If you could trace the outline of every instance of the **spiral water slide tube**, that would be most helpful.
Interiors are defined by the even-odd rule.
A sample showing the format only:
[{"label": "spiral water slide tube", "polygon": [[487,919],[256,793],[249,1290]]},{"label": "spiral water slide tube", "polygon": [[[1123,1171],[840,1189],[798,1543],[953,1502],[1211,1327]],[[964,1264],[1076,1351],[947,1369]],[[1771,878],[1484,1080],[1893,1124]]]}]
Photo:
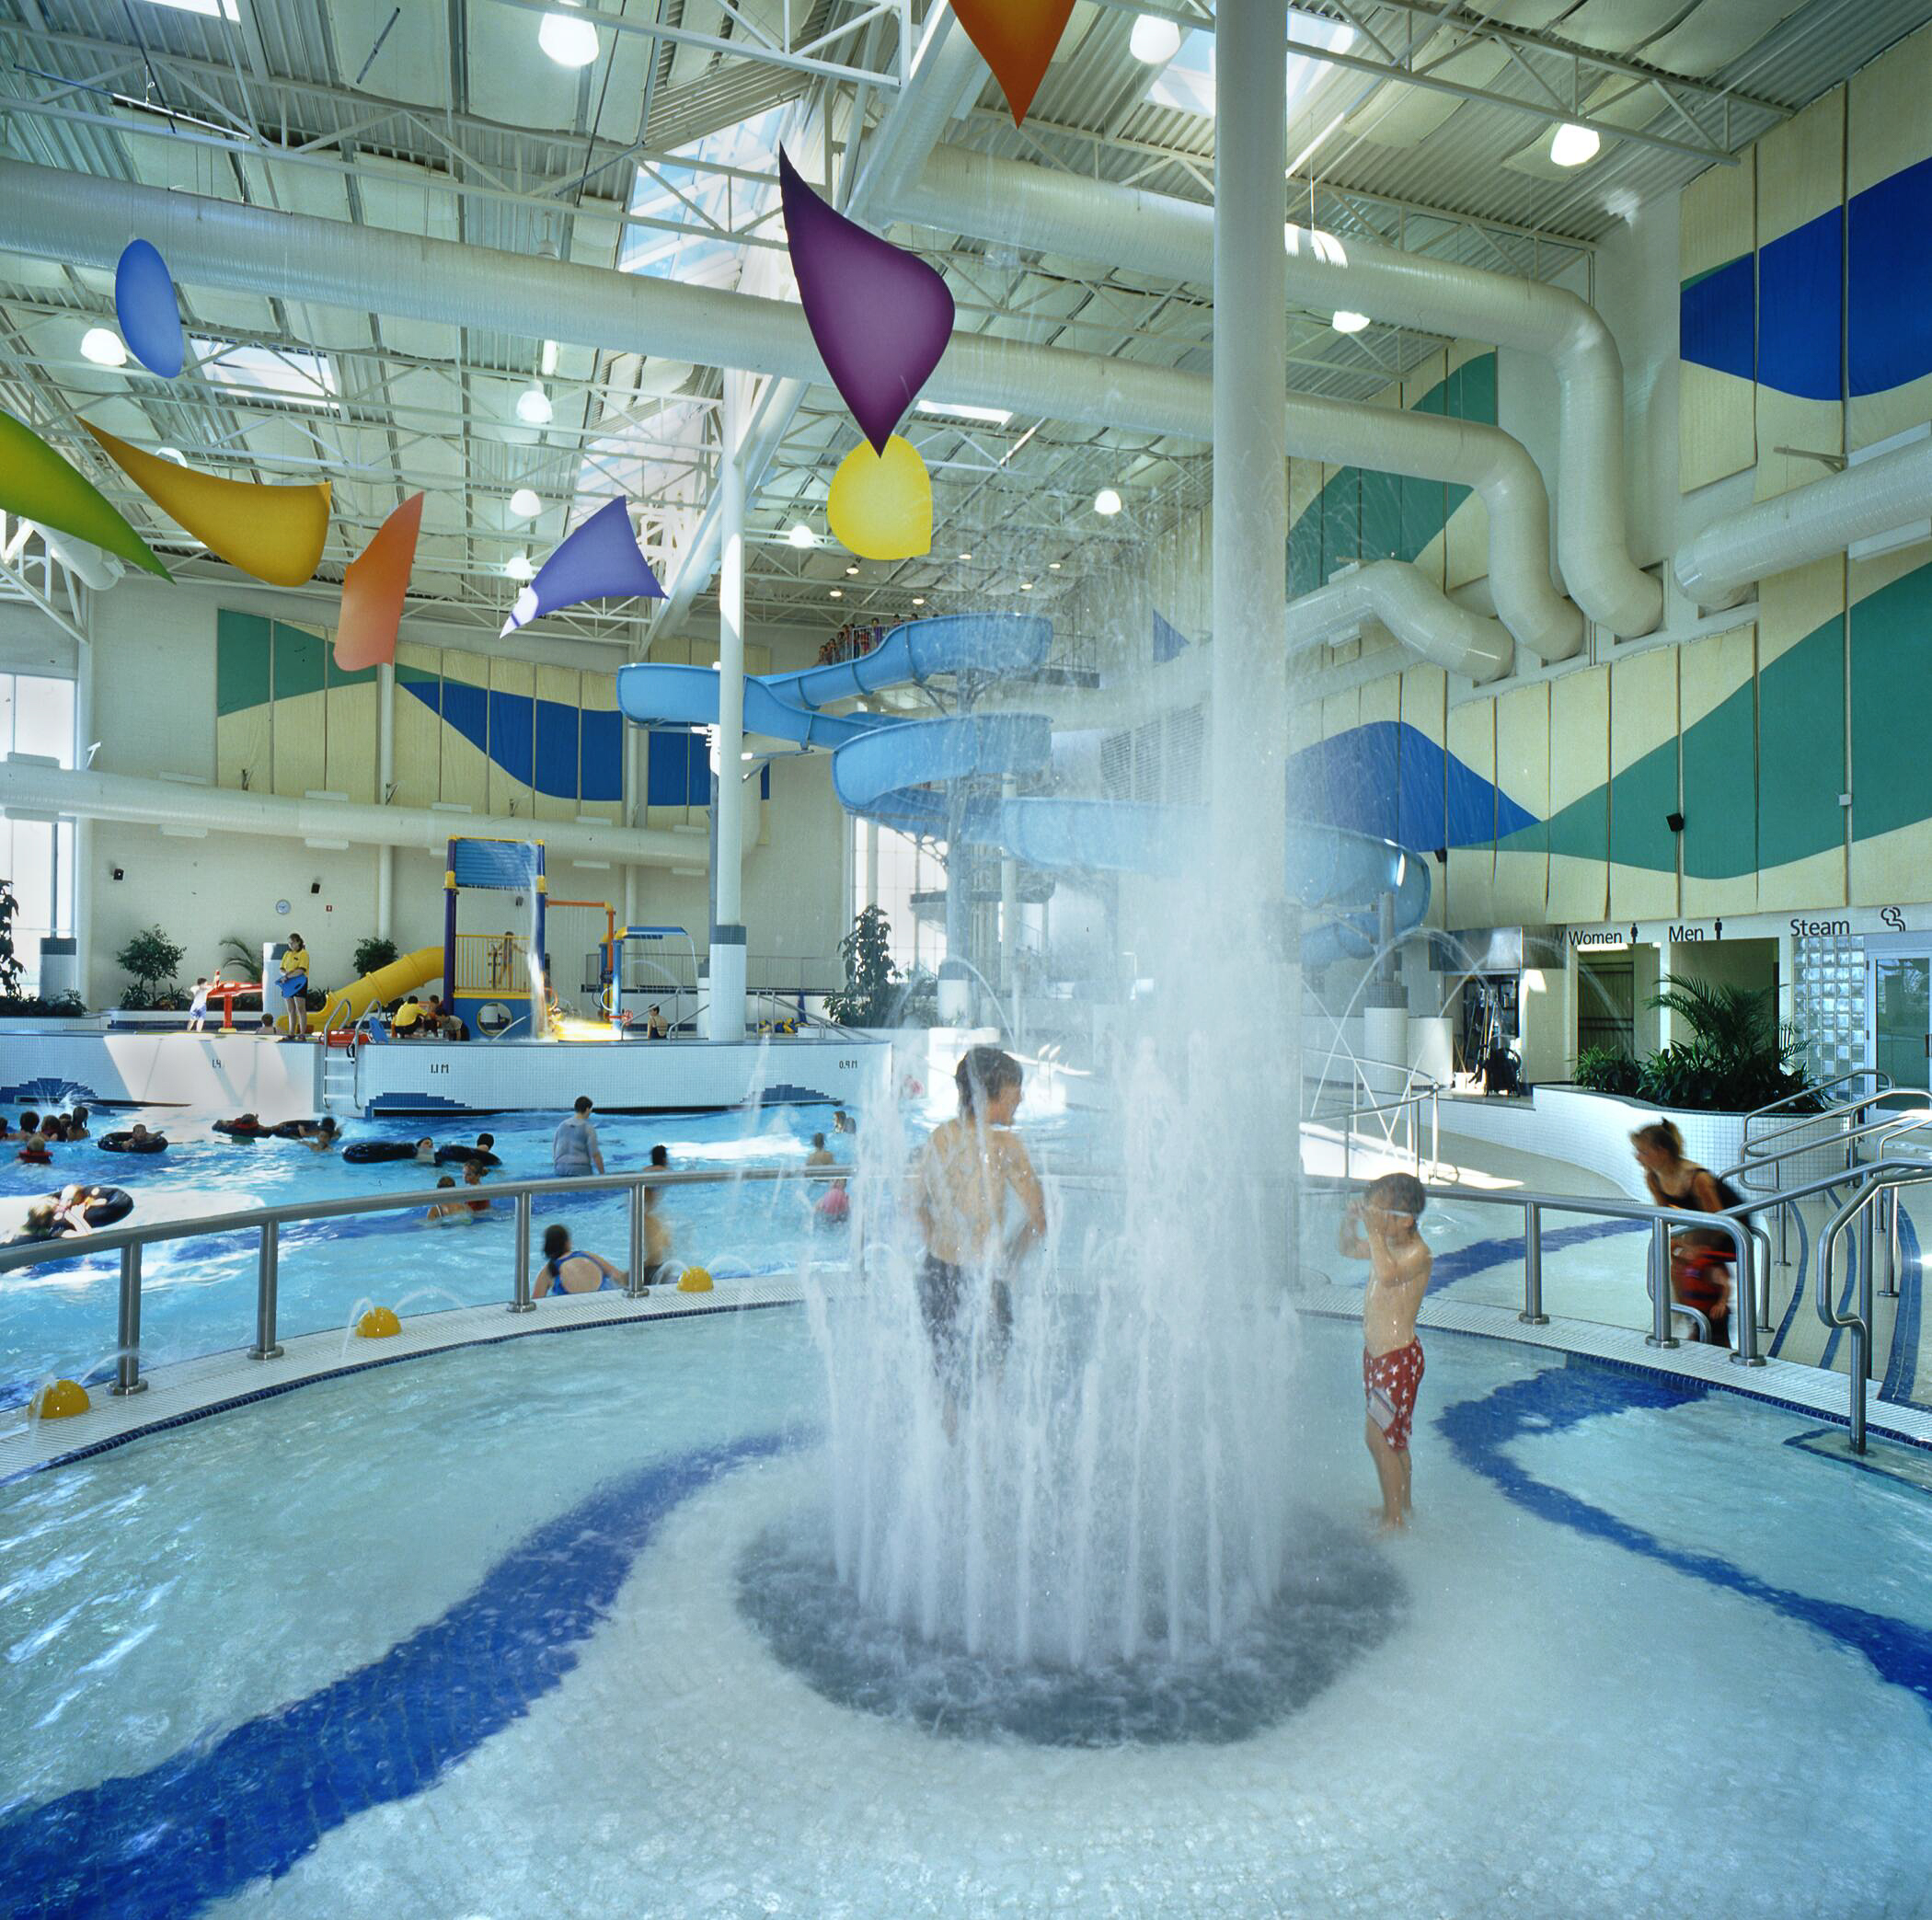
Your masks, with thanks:
[{"label": "spiral water slide tube", "polygon": [[[1045,617],[960,614],[920,619],[894,627],[872,651],[845,661],[745,680],[744,731],[831,753],[834,789],[847,811],[903,831],[946,836],[953,830],[949,782],[1037,778],[1052,769],[1052,721],[1045,715],[1005,712],[914,719],[874,713],[828,714],[828,706],[937,679],[989,681],[1035,673],[1046,660],[1052,627]],[[964,802],[959,830],[971,843],[996,847],[1041,869],[1158,873],[1177,870],[1208,831],[1204,809],[1097,799],[976,795]],[[1314,822],[1289,821],[1288,893],[1316,923],[1305,926],[1302,952],[1306,966],[1374,951],[1379,896],[1393,894],[1397,935],[1421,924],[1432,888],[1426,859],[1389,841]],[[713,726],[719,718],[719,675],[712,668],[647,662],[617,672],[617,705],[627,719],[643,725]]]}]

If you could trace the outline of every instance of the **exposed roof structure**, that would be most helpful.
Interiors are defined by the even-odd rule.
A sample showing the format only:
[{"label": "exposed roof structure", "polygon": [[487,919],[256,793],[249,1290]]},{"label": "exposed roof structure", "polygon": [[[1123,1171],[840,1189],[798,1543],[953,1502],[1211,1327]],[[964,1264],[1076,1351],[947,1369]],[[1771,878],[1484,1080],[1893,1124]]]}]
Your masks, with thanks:
[{"label": "exposed roof structure", "polygon": [[[834,199],[848,193],[906,75],[927,8],[904,0],[604,0],[570,11],[533,0],[0,0],[0,153],[17,160],[520,254],[791,298],[775,172],[781,140]],[[95,452],[77,417],[203,469],[260,480],[334,479],[336,512],[319,579],[333,581],[406,494],[428,493],[413,594],[493,632],[519,591],[512,562],[542,556],[607,499],[630,498],[647,552],[671,585],[715,475],[720,375],[703,365],[182,283],[191,364],[177,381],[88,362],[80,338],[114,318],[109,274],[0,254],[0,400],[74,457],[187,576],[223,574]],[[1308,0],[1290,13],[1290,213],[1317,228],[1589,291],[1592,247],[1638,206],[1730,156],[1932,14],[1925,0],[1508,0],[1463,9],[1414,0]],[[1103,544],[1144,540],[1208,495],[1201,445],[1049,418],[917,413],[908,427],[934,475],[939,539],[924,560],[857,564],[825,535],[825,486],[857,433],[830,385],[811,388],[749,502],[748,611],[753,622],[822,625],[1050,590]],[[1017,130],[992,79],[957,102],[948,142],[1049,169],[1206,202],[1213,181],[1213,10],[1201,0],[1081,0],[1025,126]],[[922,228],[894,230],[947,273],[964,330],[1196,372],[1208,365],[1212,289]],[[1346,336],[1312,313],[1291,328],[1291,385],[1343,399],[1367,399],[1442,342],[1380,324]],[[643,651],[654,615],[641,603],[558,615],[574,636]],[[544,51],[546,20],[580,15],[595,39],[593,56],[569,66]],[[1596,132],[1602,150],[1580,168],[1550,161],[1551,131],[1568,121]],[[1158,65],[1134,52],[1141,18],[1171,24],[1179,50]],[[1090,511],[1098,488],[1119,489],[1128,511],[1105,521]]]}]

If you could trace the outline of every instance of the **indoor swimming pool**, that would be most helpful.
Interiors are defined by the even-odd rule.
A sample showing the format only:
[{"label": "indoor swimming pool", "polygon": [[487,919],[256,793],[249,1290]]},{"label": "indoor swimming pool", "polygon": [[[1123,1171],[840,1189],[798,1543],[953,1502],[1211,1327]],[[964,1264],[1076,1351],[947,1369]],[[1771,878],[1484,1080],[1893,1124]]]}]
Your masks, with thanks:
[{"label": "indoor swimming pool", "polygon": [[[1415,1443],[1418,1527],[1389,1545],[1368,1535],[1356,1329],[1304,1322],[1293,1383],[1297,1507],[1288,1558],[1333,1573],[1372,1631],[1330,1612],[1316,1670],[1237,1734],[1174,1716],[1157,1739],[979,1730],[973,1697],[1026,1696],[1042,1678],[904,1643],[902,1688],[854,1704],[844,1641],[783,1627],[765,1575],[776,1531],[795,1560],[825,1559],[824,1379],[805,1313],[785,1307],[510,1342],[325,1381],[17,1480],[0,1493],[9,1711],[0,1721],[0,1876],[25,1912],[121,1915],[603,1913],[897,1915],[993,1911],[1632,1915],[1925,1913],[1923,1811],[1932,1782],[1932,1552],[1921,1491],[1793,1446],[1807,1422],[1725,1393],[1445,1334],[1432,1335]],[[1163,1680],[1103,1661],[1122,1697]]]},{"label": "indoor swimming pool", "polygon": [[[0,1160],[0,1204],[13,1211],[57,1180],[122,1184],[137,1191],[133,1224],[346,1197],[420,1191],[463,1168],[399,1163],[354,1164],[289,1141],[233,1142],[177,1110],[147,1109],[96,1117],[95,1134],[142,1121],[171,1140],[166,1155],[143,1157],[106,1153],[96,1144],[56,1146],[52,1169]],[[281,1233],[281,1331],[286,1336],[344,1327],[372,1300],[410,1314],[510,1299],[514,1205],[500,1200],[488,1213],[445,1226],[428,1224],[420,1209],[285,1226]],[[113,1349],[118,1255],[83,1255],[0,1277],[0,1405],[22,1403],[48,1373],[80,1378],[104,1371]],[[146,1368],[247,1343],[253,1328],[257,1235],[249,1233],[155,1242],[144,1254],[143,1346]],[[794,1269],[809,1249],[819,1259],[837,1251],[834,1235],[813,1224],[815,1190],[799,1181],[757,1181],[685,1187],[663,1201],[677,1259],[705,1264],[720,1282]],[[654,1144],[665,1145],[673,1169],[689,1173],[803,1167],[813,1132],[830,1130],[831,1112],[818,1107],[684,1116],[598,1117],[605,1166],[614,1172],[643,1167]],[[493,1133],[500,1166],[467,1198],[488,1197],[490,1179],[550,1178],[554,1116],[506,1114],[462,1125],[417,1120],[346,1123],[348,1141],[474,1143],[478,1127]],[[577,1244],[625,1264],[628,1202],[622,1191],[579,1196],[565,1208],[536,1202],[534,1224],[567,1218]]]}]

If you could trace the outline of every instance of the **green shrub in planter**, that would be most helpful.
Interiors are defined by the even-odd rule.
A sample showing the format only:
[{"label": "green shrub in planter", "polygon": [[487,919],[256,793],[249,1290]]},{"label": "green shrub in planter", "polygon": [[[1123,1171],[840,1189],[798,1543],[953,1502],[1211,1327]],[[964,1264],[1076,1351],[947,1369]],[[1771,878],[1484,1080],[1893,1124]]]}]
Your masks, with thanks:
[{"label": "green shrub in planter", "polygon": [[1579,1088],[1610,1095],[1629,1096],[1638,1093],[1642,1070],[1638,1060],[1621,1049],[1604,1046],[1593,1046],[1581,1051],[1576,1059],[1572,1080]]}]

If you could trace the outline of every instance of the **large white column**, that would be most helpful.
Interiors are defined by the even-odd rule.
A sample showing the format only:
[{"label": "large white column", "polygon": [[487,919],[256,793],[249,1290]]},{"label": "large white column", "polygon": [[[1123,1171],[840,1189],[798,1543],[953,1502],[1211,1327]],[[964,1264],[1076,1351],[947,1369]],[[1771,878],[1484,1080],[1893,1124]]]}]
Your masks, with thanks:
[{"label": "large white column", "polygon": [[864,875],[865,889],[864,903],[868,907],[879,905],[880,855],[879,828],[877,821],[867,819],[863,828]]},{"label": "large white column", "polygon": [[[385,807],[390,803],[394,784],[394,726],[395,671],[392,662],[378,665],[377,802]],[[385,844],[376,849],[376,875],[375,933],[381,938],[394,938],[395,848]]]},{"label": "large white column", "polygon": [[[1285,90],[1286,0],[1244,0],[1217,12],[1213,354],[1213,587],[1211,830],[1213,873],[1206,971],[1231,970],[1218,989],[1227,1020],[1242,1008],[1242,1037],[1211,1025],[1210,1033],[1237,1049],[1223,1064],[1232,1155],[1263,1178],[1285,1176],[1285,1247],[1296,1247],[1301,1068],[1298,936],[1290,924],[1285,880],[1287,702],[1286,616],[1287,477],[1286,458]],[[1271,1058],[1259,1071],[1249,1054],[1255,1034],[1265,1035]]]},{"label": "large white column", "polygon": [[718,773],[712,854],[714,868],[707,1034],[713,1041],[742,1039],[745,1017],[746,937],[742,906],[743,688],[744,499],[742,457],[742,376],[729,370],[723,374],[720,463],[718,485],[721,517]]},{"label": "large white column", "polygon": [[[1002,993],[1011,994],[1016,983],[1016,956],[1018,928],[1018,866],[1011,850],[1003,851],[1000,866],[999,955],[998,972]],[[1006,775],[1003,781],[1003,798],[1009,801],[1017,796],[1018,787],[1016,776]]]},{"label": "large white column", "polygon": [[[92,1007],[93,894],[96,882],[94,830],[92,821],[81,816],[75,822],[72,885],[73,889],[77,989],[84,1005]],[[84,603],[90,638],[77,648],[75,701],[75,765],[87,765],[94,709],[95,646],[91,637],[94,595],[90,592]]]}]

